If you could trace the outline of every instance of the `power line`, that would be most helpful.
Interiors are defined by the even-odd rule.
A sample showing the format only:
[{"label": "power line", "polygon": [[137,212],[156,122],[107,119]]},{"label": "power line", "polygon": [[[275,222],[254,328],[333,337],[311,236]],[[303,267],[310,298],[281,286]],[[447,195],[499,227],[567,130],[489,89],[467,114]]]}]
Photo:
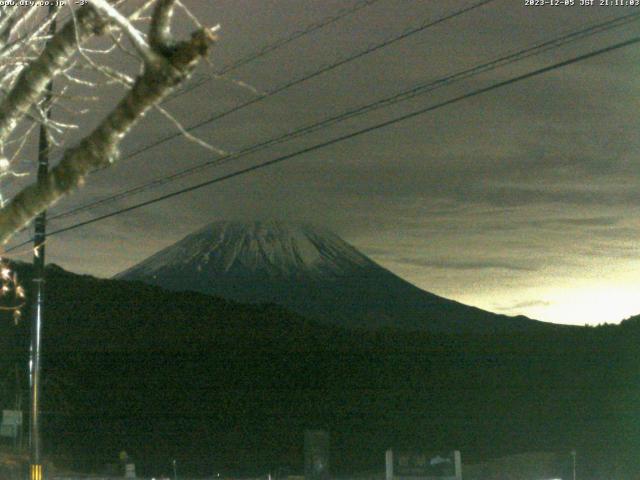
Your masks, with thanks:
[{"label": "power line", "polygon": [[207,75],[196,82],[193,82],[169,98],[171,100],[187,93],[214,79],[219,76],[223,76],[288,44],[304,36],[312,33],[376,3],[381,0],[363,0],[350,7],[340,10],[336,13],[309,25],[304,29],[294,32],[288,36],[277,40],[244,57],[223,67],[212,75]]},{"label": "power line", "polygon": [[231,154],[190,167],[160,178],[72,209],[54,216],[50,219],[58,219],[75,215],[81,212],[163,185],[210,167],[217,166],[300,136],[305,135],[334,124],[399,102],[407,100],[450,84],[521,60],[561,46],[566,44],[625,24],[637,20],[640,16],[640,11],[593,25],[535,45],[476,66],[436,80],[420,84],[410,89],[337,115],[247,147]]},{"label": "power line", "polygon": [[[208,75],[201,79],[197,82],[183,88],[166,98],[162,103],[168,102],[186,94],[217,77],[223,76],[292,42],[304,36],[319,30],[348,16],[355,13],[380,1],[381,0],[362,0],[349,7],[343,8],[334,14],[312,23],[300,30],[294,32],[288,36],[284,37],[262,47],[258,50],[220,69],[212,75]],[[73,15],[69,15],[62,20],[65,22]],[[124,158],[128,158],[138,153],[136,153]]]},{"label": "power line", "polygon": [[[341,60],[335,62],[298,79],[283,85],[265,94],[223,112],[215,115],[186,129],[187,133],[191,131],[260,101],[317,76],[332,70],[418,33],[488,4],[496,0],[482,0],[473,4],[431,21],[424,22],[419,26],[410,28],[398,35]],[[260,50],[222,69],[218,74],[225,74],[294,40],[319,29],[361,9],[371,5],[380,0],[363,0],[362,2],[340,12],[289,36],[264,47]],[[182,136],[182,132],[177,132],[137,150],[123,157],[121,161],[131,158],[158,145]],[[63,215],[67,217],[68,211],[49,219],[52,220]],[[176,97],[188,92],[181,91]],[[103,168],[96,171],[105,170]]]},{"label": "power line", "polygon": [[[185,188],[133,205],[129,206],[107,214],[50,232],[47,236],[51,236],[72,230],[152,204],[217,183],[303,155],[398,123],[436,110],[473,97],[525,80],[607,53],[635,44],[640,43],[640,37],[633,38],[575,57],[502,81],[472,91],[447,100],[348,134],[343,135],[261,163]],[[18,248],[29,242],[25,242],[7,250],[7,252]]]},{"label": "power line", "polygon": [[[497,0],[483,0],[431,21],[425,22],[417,27],[413,27],[396,36],[328,65],[278,87],[272,90],[222,112],[214,114],[206,119],[187,128],[186,131],[190,132],[254,104],[271,97],[300,84],[379,50],[414,35],[490,3]],[[134,157],[161,144],[182,136],[182,132],[175,132],[130,153],[123,157],[121,161]]]},{"label": "power line", "polygon": [[328,17],[315,23],[311,24],[304,29],[293,33],[288,37],[278,40],[273,43],[268,45],[253,53],[246,56],[219,70],[216,75],[224,75],[245,65],[259,58],[296,40],[301,37],[314,32],[362,9],[372,5],[381,0],[365,0],[357,3],[352,7],[341,10],[334,15]]},{"label": "power line", "polygon": [[[264,46],[258,50],[224,67],[216,72],[212,77],[208,76],[189,88],[181,90],[166,100],[172,100],[183,95],[218,76],[223,76],[296,40],[304,36],[319,30],[348,16],[355,13],[380,1],[381,0],[362,0],[349,7],[343,8],[334,14],[308,25],[304,28]],[[134,156],[146,150],[144,148],[123,157],[123,160]],[[176,137],[171,135],[169,138],[162,139],[158,144],[168,141]],[[189,131],[199,127],[194,125],[186,130]],[[65,23],[72,15],[62,18]],[[50,221],[56,217],[50,217]]]},{"label": "power line", "polygon": [[[496,0],[483,0],[433,20],[424,22],[417,27],[413,27],[398,35],[370,47],[357,53],[328,65],[295,80],[286,83],[265,94],[256,97],[222,112],[213,115],[187,128],[186,132],[190,132],[240,110],[284,91],[292,87],[342,66],[418,33],[488,4]],[[162,144],[182,136],[182,132],[176,132],[156,141],[137,149],[123,157],[121,161],[129,159]],[[84,209],[86,207],[80,207],[51,217],[52,220],[63,217]],[[241,153],[247,153],[245,148]],[[104,170],[110,167],[105,167],[99,170]],[[102,203],[101,199],[98,203]]]}]

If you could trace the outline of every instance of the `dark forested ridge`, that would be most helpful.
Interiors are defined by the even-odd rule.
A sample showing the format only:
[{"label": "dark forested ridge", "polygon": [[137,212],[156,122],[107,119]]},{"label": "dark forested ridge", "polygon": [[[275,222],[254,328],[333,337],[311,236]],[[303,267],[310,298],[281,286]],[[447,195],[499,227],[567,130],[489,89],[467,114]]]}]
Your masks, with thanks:
[{"label": "dark forested ridge", "polygon": [[[169,472],[171,458],[177,458],[186,474],[207,475],[214,473],[263,473],[281,466],[302,467],[302,430],[311,427],[327,428],[332,434],[332,468],[339,472],[371,470],[382,466],[385,448],[460,449],[466,462],[531,450],[579,451],[583,479],[616,469],[620,477],[640,471],[636,453],[640,444],[640,389],[637,364],[640,317],[629,319],[618,326],[555,329],[507,335],[435,335],[387,330],[347,330],[313,323],[274,305],[246,306],[200,294],[171,292],[141,284],[79,276],[50,265],[47,275],[47,316],[44,331],[44,410],[45,450],[59,462],[97,472],[124,448],[137,460],[139,473],[153,475]],[[0,322],[0,358],[4,380],[16,362],[25,365],[28,320],[15,327],[8,315]],[[9,407],[14,397],[10,382],[5,381],[1,407]],[[28,286],[28,270],[20,273]]]}]

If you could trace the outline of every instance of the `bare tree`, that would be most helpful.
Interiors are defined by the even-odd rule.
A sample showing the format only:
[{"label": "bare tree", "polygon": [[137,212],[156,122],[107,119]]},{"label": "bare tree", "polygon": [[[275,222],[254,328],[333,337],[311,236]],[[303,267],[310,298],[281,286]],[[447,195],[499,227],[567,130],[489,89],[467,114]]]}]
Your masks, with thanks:
[{"label": "bare tree", "polygon": [[[52,143],[61,149],[61,159],[49,172],[44,182],[34,181],[6,202],[0,197],[0,242],[4,243],[39,213],[82,184],[91,171],[107,167],[117,160],[120,142],[149,109],[155,107],[189,77],[200,60],[206,57],[218,27],[206,28],[200,25],[192,14],[177,0],[88,0],[81,6],[74,6],[72,1],[58,8],[55,16],[48,16],[46,8],[38,4],[31,6],[7,5],[0,8],[0,178],[19,175],[20,153],[36,125],[45,124]],[[82,132],[80,138],[70,146],[63,141],[69,130],[79,130],[78,122],[63,122],[47,118],[47,85],[55,79],[58,86],[51,101],[58,105],[78,101],[99,100],[100,90],[95,88],[99,81],[121,84],[125,89],[124,95],[92,131]],[[177,40],[172,34],[172,16],[179,7],[196,26],[189,39]],[[138,75],[130,75],[109,63],[108,57],[115,51],[123,52],[139,64]],[[55,19],[60,25],[56,32],[49,35],[49,24]],[[83,85],[91,91],[85,97],[73,92]]]}]

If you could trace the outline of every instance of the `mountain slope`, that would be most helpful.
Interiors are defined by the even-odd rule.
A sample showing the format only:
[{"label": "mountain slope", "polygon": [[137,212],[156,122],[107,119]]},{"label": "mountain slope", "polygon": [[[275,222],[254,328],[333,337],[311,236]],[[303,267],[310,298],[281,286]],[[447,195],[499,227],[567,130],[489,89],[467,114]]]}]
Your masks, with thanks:
[{"label": "mountain slope", "polygon": [[137,280],[179,291],[191,290],[249,303],[276,303],[310,318],[343,326],[372,328],[389,327],[436,332],[466,332],[491,333],[544,327],[549,325],[522,317],[510,317],[491,313],[425,292],[388,271],[327,230],[307,225],[270,221],[249,223],[235,222],[215,222],[152,256],[116,277],[125,280]]}]

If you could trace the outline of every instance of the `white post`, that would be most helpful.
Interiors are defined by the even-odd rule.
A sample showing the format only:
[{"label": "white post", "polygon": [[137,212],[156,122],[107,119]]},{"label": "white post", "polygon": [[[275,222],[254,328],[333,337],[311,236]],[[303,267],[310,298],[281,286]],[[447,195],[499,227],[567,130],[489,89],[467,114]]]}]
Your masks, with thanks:
[{"label": "white post", "polygon": [[461,452],[457,450],[453,451],[454,455],[455,477],[459,480],[463,479],[462,478],[462,467],[461,456]]},{"label": "white post", "polygon": [[388,449],[386,452],[385,457],[385,461],[386,471],[385,480],[393,480],[393,454],[392,449]]}]

